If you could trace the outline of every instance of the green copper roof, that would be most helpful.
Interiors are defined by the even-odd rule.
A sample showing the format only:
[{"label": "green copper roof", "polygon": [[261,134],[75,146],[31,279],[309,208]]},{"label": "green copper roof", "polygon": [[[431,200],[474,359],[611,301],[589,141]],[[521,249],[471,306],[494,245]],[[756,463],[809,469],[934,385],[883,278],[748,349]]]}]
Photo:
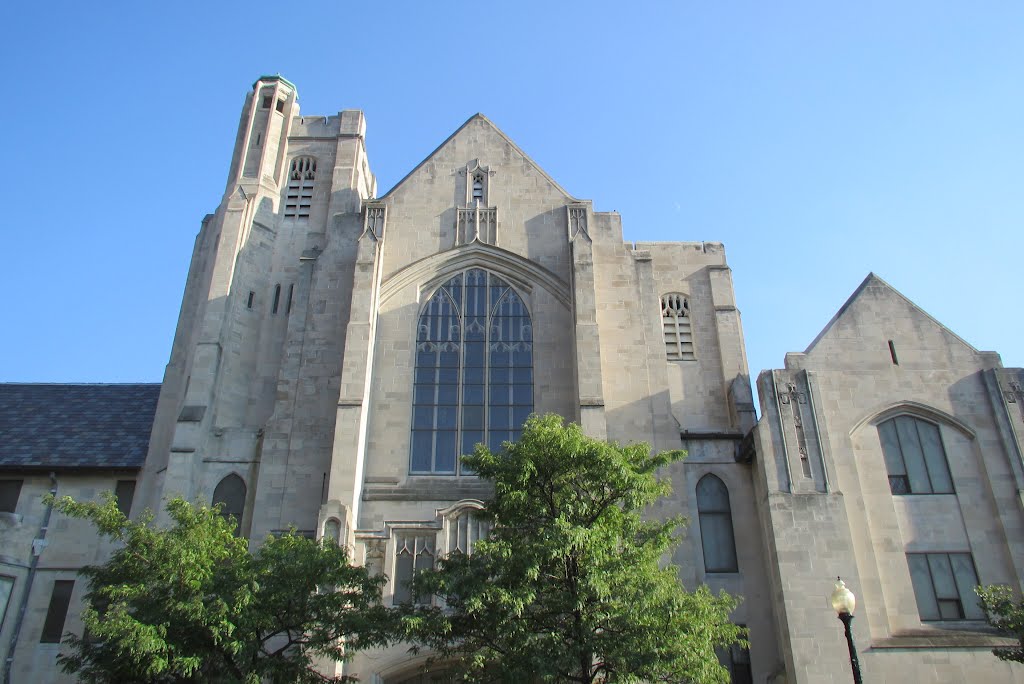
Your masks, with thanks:
[{"label": "green copper roof", "polygon": [[294,90],[298,91],[297,90],[296,86],[288,80],[282,76],[278,74],[279,75],[261,75],[256,82],[254,82],[253,86],[254,88],[259,81],[271,81],[276,80],[280,81],[289,86]]}]

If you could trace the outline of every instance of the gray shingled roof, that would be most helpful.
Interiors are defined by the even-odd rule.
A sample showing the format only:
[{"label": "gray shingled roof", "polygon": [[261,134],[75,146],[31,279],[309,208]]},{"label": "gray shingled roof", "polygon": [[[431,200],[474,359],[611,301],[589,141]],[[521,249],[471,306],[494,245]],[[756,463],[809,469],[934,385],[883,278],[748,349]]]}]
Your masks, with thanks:
[{"label": "gray shingled roof", "polygon": [[12,384],[0,384],[0,469],[54,469],[83,468],[136,469],[143,466],[160,389],[160,384]]}]

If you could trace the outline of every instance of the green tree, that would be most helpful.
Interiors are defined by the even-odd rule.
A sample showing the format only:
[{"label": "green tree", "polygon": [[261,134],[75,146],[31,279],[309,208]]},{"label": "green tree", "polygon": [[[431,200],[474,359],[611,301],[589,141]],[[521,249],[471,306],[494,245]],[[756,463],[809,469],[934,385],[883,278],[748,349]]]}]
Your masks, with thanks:
[{"label": "green tree", "polygon": [[727,672],[718,664],[714,648],[743,642],[743,632],[728,619],[737,602],[728,595],[713,596],[704,586],[690,593],[680,584],[676,567],[662,565],[663,558],[678,542],[675,533],[684,520],[644,521],[640,511],[671,491],[667,482],[656,477],[656,470],[684,457],[681,450],[652,455],[647,444],[621,446],[585,437],[579,425],[564,426],[561,417],[549,415],[529,418],[520,440],[495,454],[481,445],[462,462],[495,487],[483,513],[494,525],[489,537],[475,546],[471,557],[455,553],[440,561],[436,570],[420,572],[414,579],[416,594],[440,596],[448,609],[422,609],[411,622],[414,640],[459,663],[471,678],[490,681],[625,682],[653,681],[728,682]]},{"label": "green tree", "polygon": [[77,502],[67,496],[56,501],[56,508],[64,514],[93,522],[103,536],[122,543],[106,564],[82,570],[90,582],[83,614],[85,636],[65,635],[70,654],[58,656],[63,669],[87,682],[201,682],[234,683],[335,681],[315,671],[316,659],[343,660],[359,649],[389,643],[398,628],[392,612],[379,604],[382,577],[371,577],[363,568],[351,566],[345,549],[332,542],[318,542],[291,534],[270,537],[253,553],[245,539],[234,536],[235,522],[220,515],[217,508],[195,506],[179,497],[166,505],[173,524],[167,528],[154,526],[151,514],[138,521],[127,520],[110,495],[102,502]]},{"label": "green tree", "polygon": [[1001,660],[1016,662],[1024,662],[1024,601],[1019,601],[1009,586],[1003,585],[989,585],[991,586],[975,588],[986,614],[988,623],[1004,635],[1018,640],[1018,646],[995,647],[992,652]]}]

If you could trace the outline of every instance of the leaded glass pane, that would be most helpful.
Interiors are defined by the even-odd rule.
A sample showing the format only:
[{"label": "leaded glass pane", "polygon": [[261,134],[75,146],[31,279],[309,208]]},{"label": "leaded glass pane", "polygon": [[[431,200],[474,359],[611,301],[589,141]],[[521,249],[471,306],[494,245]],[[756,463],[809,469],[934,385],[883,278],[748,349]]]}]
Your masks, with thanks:
[{"label": "leaded glass pane", "polygon": [[513,427],[511,423],[510,408],[506,406],[492,406],[490,412],[489,419],[489,427],[493,430],[506,430]]},{"label": "leaded glass pane", "polygon": [[484,441],[484,434],[482,430],[480,431],[463,431],[462,436],[462,447],[461,452],[463,455],[472,453],[475,449],[475,445]]},{"label": "leaded glass pane", "polygon": [[456,406],[442,405],[436,406],[436,418],[435,427],[440,430],[453,430],[457,429],[458,412]]},{"label": "leaded glass pane", "polygon": [[698,484],[696,488],[698,508],[700,512],[730,512],[730,502],[727,488],[718,477],[712,475],[703,477]]},{"label": "leaded glass pane", "polygon": [[890,476],[901,476],[906,475],[906,468],[905,468],[894,421],[890,420],[878,425],[879,434],[887,469]]},{"label": "leaded glass pane", "polygon": [[897,433],[912,493],[931,493],[932,489],[925,464],[919,438],[914,419],[907,416],[901,416],[895,419]]},{"label": "leaded glass pane", "polygon": [[699,513],[699,520],[701,531],[705,568],[706,572],[737,572],[737,565],[733,535],[731,516],[727,514],[715,513]]},{"label": "leaded glass pane", "polygon": [[413,429],[431,429],[434,425],[434,406],[414,406]]},{"label": "leaded glass pane", "polygon": [[979,584],[971,555],[967,553],[951,553],[949,556],[958,593],[961,600],[963,612],[966,619],[985,620],[986,616],[975,592],[975,587]]},{"label": "leaded glass pane", "polygon": [[437,403],[445,405],[458,405],[458,385],[438,385],[437,390]]},{"label": "leaded glass pane", "polygon": [[432,430],[428,431],[424,430],[413,430],[412,442],[411,469],[414,472],[427,472],[431,470],[432,466],[433,438],[434,434]]},{"label": "leaded glass pane", "polygon": [[411,550],[407,548],[402,548],[396,556],[395,567],[395,574],[393,585],[394,602],[396,605],[411,602],[411,589],[409,585],[412,579],[413,573],[413,556]]},{"label": "leaded glass pane", "polygon": [[476,405],[465,405],[463,408],[463,414],[462,430],[470,429],[475,430],[484,428],[484,411],[482,406]]},{"label": "leaded glass pane", "polygon": [[916,421],[926,466],[931,481],[933,493],[952,493],[954,490],[943,447],[938,426],[924,421]]},{"label": "leaded glass pane", "polygon": [[438,430],[436,434],[436,447],[434,468],[435,472],[444,473],[455,473],[457,455],[456,430]]},{"label": "leaded glass pane", "polygon": [[463,386],[463,404],[482,405],[484,404],[484,386],[481,384],[468,384]]},{"label": "leaded glass pane", "polygon": [[933,586],[926,554],[908,554],[908,564],[920,616],[923,621],[932,621],[940,619],[940,613]]}]

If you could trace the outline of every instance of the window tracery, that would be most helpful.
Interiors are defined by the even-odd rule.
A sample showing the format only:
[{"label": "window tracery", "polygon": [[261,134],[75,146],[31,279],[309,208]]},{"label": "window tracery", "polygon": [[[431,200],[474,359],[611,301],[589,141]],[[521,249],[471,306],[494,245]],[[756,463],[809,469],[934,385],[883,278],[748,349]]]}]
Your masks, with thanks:
[{"label": "window tracery", "polygon": [[419,318],[417,328],[410,469],[413,474],[469,474],[460,465],[458,455],[472,452],[476,443],[483,443],[493,450],[499,450],[503,442],[518,440],[522,424],[533,410],[533,347],[531,318],[523,300],[513,288],[500,277],[482,269],[470,269],[451,278],[430,297]]},{"label": "window tracery", "polygon": [[284,214],[285,218],[308,219],[312,201],[317,166],[315,158],[309,157],[298,157],[292,160],[289,172]]},{"label": "window tracery", "polygon": [[688,300],[685,295],[677,293],[671,293],[661,296],[662,322],[667,358],[671,360],[691,360],[695,359],[690,320],[690,313]]}]

